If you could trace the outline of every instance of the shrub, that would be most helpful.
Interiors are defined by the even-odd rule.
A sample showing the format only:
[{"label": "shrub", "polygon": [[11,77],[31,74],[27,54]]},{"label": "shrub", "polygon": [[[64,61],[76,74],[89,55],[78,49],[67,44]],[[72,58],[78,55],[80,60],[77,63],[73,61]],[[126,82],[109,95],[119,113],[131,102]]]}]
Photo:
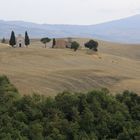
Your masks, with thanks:
[{"label": "shrub", "polygon": [[79,49],[80,44],[75,41],[73,43],[72,41],[71,48],[72,49],[75,51],[77,51],[78,47]]}]

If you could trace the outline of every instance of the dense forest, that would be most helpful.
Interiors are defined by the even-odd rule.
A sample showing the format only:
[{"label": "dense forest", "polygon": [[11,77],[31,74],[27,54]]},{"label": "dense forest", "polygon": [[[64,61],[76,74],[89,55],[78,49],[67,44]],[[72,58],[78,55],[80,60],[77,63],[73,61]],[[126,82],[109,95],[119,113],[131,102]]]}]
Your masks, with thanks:
[{"label": "dense forest", "polygon": [[92,91],[87,93],[74,93],[64,92],[60,94],[53,98],[33,94],[32,96],[21,96],[18,91],[10,82],[6,76],[1,76],[0,79],[0,140],[140,140],[140,96],[132,92],[126,91],[125,90],[122,94],[118,94],[114,96],[106,89]]}]

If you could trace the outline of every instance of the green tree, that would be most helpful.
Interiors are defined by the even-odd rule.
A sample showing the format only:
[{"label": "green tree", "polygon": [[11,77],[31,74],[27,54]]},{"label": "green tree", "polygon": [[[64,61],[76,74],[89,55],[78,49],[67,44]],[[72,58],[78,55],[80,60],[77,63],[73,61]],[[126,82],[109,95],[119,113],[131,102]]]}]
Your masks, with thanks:
[{"label": "green tree", "polygon": [[98,49],[98,42],[93,40],[88,41],[86,44],[85,42],[85,47],[91,49],[89,50],[93,50],[97,52],[98,51],[97,47]]},{"label": "green tree", "polygon": [[109,91],[105,89],[92,91],[87,93],[74,93],[64,92],[58,95],[54,98],[41,96],[39,95],[17,96],[18,92],[10,82],[6,76],[0,76],[0,140],[140,140],[140,96],[132,92],[126,91],[122,94],[115,95],[111,95]]},{"label": "green tree", "polygon": [[9,43],[13,48],[16,44],[16,39],[14,31],[13,32],[12,30],[10,39]]},{"label": "green tree", "polygon": [[30,41],[27,31],[25,33],[25,44],[26,46],[30,45]]},{"label": "green tree", "polygon": [[51,39],[47,37],[46,38],[42,38],[40,41],[44,44],[45,44],[45,48],[46,48],[46,44],[51,41]]},{"label": "green tree", "polygon": [[39,123],[35,123],[30,126],[31,133],[30,136],[31,134],[31,139],[36,140],[44,140],[43,135],[43,128],[41,124]]},{"label": "green tree", "polygon": [[8,133],[9,134],[4,133],[2,134],[0,134],[0,139],[3,140],[12,140],[12,138],[10,134]]},{"label": "green tree", "polygon": [[79,133],[79,135],[78,140],[90,140],[89,136],[88,135],[85,131],[83,131]]},{"label": "green tree", "polygon": [[131,136],[130,135],[127,131],[125,131],[121,133],[117,136],[117,140],[132,140]]},{"label": "green tree", "polygon": [[53,38],[53,39],[52,47],[53,49],[56,44],[56,40],[57,39]]},{"label": "green tree", "polygon": [[72,49],[74,49],[74,51],[77,51],[78,47],[79,49],[80,44],[78,42],[74,41],[73,43],[72,41],[71,48]]}]

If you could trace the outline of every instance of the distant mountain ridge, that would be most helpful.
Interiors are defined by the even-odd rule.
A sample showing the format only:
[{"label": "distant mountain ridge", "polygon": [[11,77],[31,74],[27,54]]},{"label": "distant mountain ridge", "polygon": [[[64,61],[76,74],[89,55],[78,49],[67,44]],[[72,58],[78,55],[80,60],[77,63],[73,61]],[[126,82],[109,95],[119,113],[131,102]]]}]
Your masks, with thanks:
[{"label": "distant mountain ridge", "polygon": [[87,37],[91,38],[95,38],[103,40],[111,41],[115,42],[128,43],[140,43],[140,15],[137,15],[122,19],[104,23],[95,25],[64,25],[38,24],[29,22],[19,21],[6,21],[0,20],[0,38],[4,37],[9,38],[12,29],[13,30],[14,30],[16,34],[25,34],[23,33],[27,30],[31,38],[40,38],[46,36],[53,38],[53,37],[57,38],[66,37],[80,37],[87,38]]}]

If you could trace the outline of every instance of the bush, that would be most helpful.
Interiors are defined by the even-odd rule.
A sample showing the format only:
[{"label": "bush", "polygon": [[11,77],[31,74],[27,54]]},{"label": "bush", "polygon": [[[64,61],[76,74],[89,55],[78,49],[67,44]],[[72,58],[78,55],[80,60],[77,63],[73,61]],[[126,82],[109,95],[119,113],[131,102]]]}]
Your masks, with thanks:
[{"label": "bush", "polygon": [[75,51],[77,51],[78,47],[79,49],[80,44],[75,41],[73,43],[72,41],[71,48],[72,49]]}]

